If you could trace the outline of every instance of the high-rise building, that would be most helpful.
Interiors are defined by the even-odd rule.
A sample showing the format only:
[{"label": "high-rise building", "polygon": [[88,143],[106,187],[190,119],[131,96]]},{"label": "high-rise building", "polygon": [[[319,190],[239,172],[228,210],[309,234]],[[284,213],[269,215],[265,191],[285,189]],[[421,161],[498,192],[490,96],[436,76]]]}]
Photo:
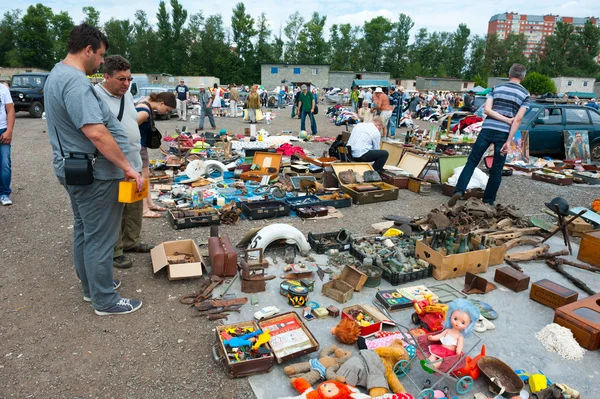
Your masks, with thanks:
[{"label": "high-rise building", "polygon": [[594,25],[600,24],[600,19],[593,17],[580,18],[578,17],[562,17],[555,15],[528,15],[511,12],[509,13],[497,14],[492,16],[488,24],[488,34],[496,34],[500,40],[504,40],[510,33],[519,34],[524,34],[527,40],[527,46],[524,54],[528,57],[539,48],[544,49],[545,42],[545,38],[553,34],[556,22],[570,23],[576,28],[583,27],[587,20],[591,20]]}]

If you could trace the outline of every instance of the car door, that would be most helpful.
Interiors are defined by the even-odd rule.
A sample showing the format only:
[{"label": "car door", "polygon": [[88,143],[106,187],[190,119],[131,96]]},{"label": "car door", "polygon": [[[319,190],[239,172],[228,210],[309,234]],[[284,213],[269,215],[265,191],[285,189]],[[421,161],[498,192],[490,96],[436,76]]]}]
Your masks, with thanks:
[{"label": "car door", "polygon": [[556,155],[564,154],[563,135],[564,125],[563,112],[563,108],[559,106],[549,106],[542,109],[529,125],[529,141],[530,153],[535,156]]},{"label": "car door", "polygon": [[588,113],[589,113],[592,125],[589,131],[590,152],[592,160],[596,162],[600,162],[600,111],[592,109],[587,109]]}]

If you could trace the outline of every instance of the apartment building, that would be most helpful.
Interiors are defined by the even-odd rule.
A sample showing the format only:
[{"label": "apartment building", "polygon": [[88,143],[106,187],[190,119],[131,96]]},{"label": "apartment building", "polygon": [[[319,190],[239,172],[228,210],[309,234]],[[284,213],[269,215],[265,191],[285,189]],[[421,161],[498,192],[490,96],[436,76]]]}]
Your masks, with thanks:
[{"label": "apartment building", "polygon": [[600,24],[600,19],[595,17],[584,18],[576,17],[563,17],[556,15],[528,15],[511,12],[509,13],[497,14],[492,16],[488,24],[488,34],[496,34],[500,40],[504,40],[510,33],[520,34],[524,34],[527,39],[527,46],[524,54],[528,57],[539,48],[544,49],[545,39],[548,36],[553,34],[557,22],[570,23],[576,27],[574,28],[583,27],[587,20],[591,20],[594,25]]}]

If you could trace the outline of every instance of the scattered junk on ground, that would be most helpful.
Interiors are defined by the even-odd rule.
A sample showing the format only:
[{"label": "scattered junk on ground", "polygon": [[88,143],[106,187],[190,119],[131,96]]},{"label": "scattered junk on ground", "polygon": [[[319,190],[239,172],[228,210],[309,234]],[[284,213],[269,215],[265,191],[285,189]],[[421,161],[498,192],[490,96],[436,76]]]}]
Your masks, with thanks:
[{"label": "scattered junk on ground", "polygon": [[[276,135],[254,129],[236,136],[227,131],[201,135],[184,132],[166,141],[165,159],[152,161],[150,196],[168,206],[167,217],[173,229],[211,227],[208,241],[181,240],[164,242],[151,251],[154,274],[166,267],[169,280],[200,278],[196,291],[182,296],[179,302],[191,308],[191,315],[217,322],[215,356],[231,379],[267,372],[283,364],[290,379],[290,392],[319,393],[320,397],[411,398],[494,397],[581,398],[577,390],[562,383],[560,375],[527,374],[507,356],[491,346],[482,346],[479,335],[504,322],[484,295],[496,289],[507,295],[522,295],[555,311],[536,335],[546,348],[573,362],[600,347],[600,298],[586,283],[569,272],[574,268],[596,277],[600,272],[600,200],[588,208],[572,208],[558,197],[546,204],[545,217],[525,215],[513,205],[488,205],[481,200],[485,178],[467,191],[464,202],[452,207],[440,205],[424,215],[386,215],[386,221],[369,225],[365,217],[365,231],[333,230],[313,223],[307,236],[291,223],[342,218],[345,207],[396,200],[401,190],[408,195],[429,195],[432,181],[450,187],[466,161],[466,156],[479,128],[476,118],[456,124],[453,134],[449,117],[446,131],[412,131],[405,143],[387,143],[393,161],[380,176],[369,163],[341,162],[336,157],[307,155],[290,134]],[[536,159],[532,178],[554,184],[580,181],[597,185],[597,169],[578,170],[586,165],[552,163]],[[319,321],[332,318],[339,324],[331,332],[340,345],[321,347],[311,330],[322,328]],[[254,226],[235,247],[226,234],[219,234],[217,226],[235,224],[250,220]],[[547,266],[546,279],[533,282],[521,266],[529,261]],[[355,116],[338,105],[327,111],[336,124],[356,124]],[[420,280],[431,277],[439,280],[464,280],[462,292],[447,284],[424,285]],[[237,322],[225,320],[259,303],[253,319]],[[548,240],[556,234],[564,236],[564,250],[551,252]],[[581,238],[576,261],[567,258],[572,251],[570,236]],[[475,393],[477,379],[482,379],[490,392]],[[296,365],[289,361],[315,352],[320,354]],[[496,265],[493,283],[480,275]],[[358,293],[371,295],[371,303],[357,302]],[[528,169],[516,161],[511,164],[520,173]],[[357,345],[359,356],[347,351],[349,345]],[[366,388],[369,395],[359,396],[356,386]],[[464,320],[460,326],[450,323],[450,317]],[[561,274],[570,284],[553,281]],[[558,220],[556,224],[548,221],[550,215]],[[582,298],[576,288],[588,295]]]}]

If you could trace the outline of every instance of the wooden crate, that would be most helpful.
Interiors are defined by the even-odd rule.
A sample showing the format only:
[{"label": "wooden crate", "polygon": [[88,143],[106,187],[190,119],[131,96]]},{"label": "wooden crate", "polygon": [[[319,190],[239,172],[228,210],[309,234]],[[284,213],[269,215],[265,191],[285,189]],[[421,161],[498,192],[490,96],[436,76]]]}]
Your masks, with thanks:
[{"label": "wooden crate", "polygon": [[546,279],[543,279],[532,284],[530,292],[530,298],[542,304],[555,309],[573,302],[577,301],[578,293],[563,286]]},{"label": "wooden crate", "polygon": [[528,289],[529,287],[530,277],[508,266],[507,266],[496,269],[495,274],[494,281],[499,283],[516,292],[520,292]]},{"label": "wooden crate", "polygon": [[340,276],[340,279],[348,283],[353,287],[354,291],[361,291],[361,290],[368,278],[368,276],[354,267],[350,266],[345,266]]},{"label": "wooden crate", "polygon": [[354,287],[350,284],[340,279],[336,279],[323,284],[322,289],[322,294],[335,300],[340,303],[344,303],[348,301],[353,297]]},{"label": "wooden crate", "polygon": [[554,322],[571,330],[578,343],[583,347],[589,350],[596,350],[600,348],[600,294],[592,296],[561,307],[555,310]]},{"label": "wooden crate", "polygon": [[589,232],[583,234],[578,254],[578,259],[591,265],[600,267],[600,230],[597,230]]}]

